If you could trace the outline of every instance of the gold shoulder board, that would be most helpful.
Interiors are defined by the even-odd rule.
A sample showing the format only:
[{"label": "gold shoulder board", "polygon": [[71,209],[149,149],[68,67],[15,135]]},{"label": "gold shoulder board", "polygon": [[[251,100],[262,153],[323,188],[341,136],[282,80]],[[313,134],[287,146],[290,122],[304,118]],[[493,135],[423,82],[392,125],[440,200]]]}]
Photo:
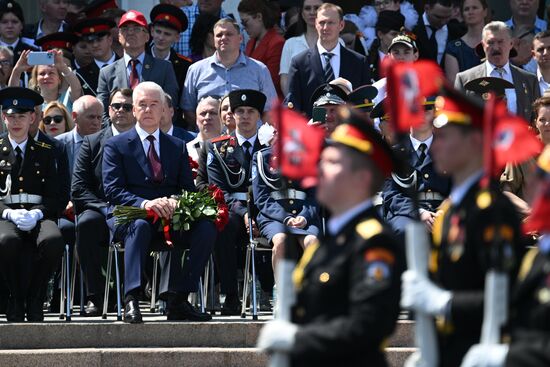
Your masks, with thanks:
[{"label": "gold shoulder board", "polygon": [[382,232],[383,228],[381,223],[376,219],[369,219],[360,223],[356,226],[356,230],[359,235],[365,240],[370,238]]}]

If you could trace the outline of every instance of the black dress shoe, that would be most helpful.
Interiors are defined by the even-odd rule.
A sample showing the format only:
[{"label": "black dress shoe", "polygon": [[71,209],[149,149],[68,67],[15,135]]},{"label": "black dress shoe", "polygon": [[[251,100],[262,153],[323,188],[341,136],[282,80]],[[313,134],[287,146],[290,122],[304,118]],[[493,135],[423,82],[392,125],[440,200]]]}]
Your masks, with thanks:
[{"label": "black dress shoe", "polygon": [[39,298],[28,298],[26,306],[27,321],[32,322],[44,322],[44,317],[43,302],[42,298],[38,297]]},{"label": "black dress shoe", "polygon": [[131,300],[126,303],[125,307],[124,318],[124,322],[129,323],[141,323],[143,322],[141,313],[139,309],[139,302],[136,300]]},{"label": "black dress shoe", "polygon": [[241,304],[239,300],[237,295],[227,295],[225,301],[222,306],[221,309],[221,315],[226,316],[233,316],[240,315],[241,313]]},{"label": "black dress shoe", "polygon": [[89,300],[86,305],[84,311],[84,316],[89,317],[95,317],[100,316],[102,315],[102,302],[91,300]]},{"label": "black dress shoe", "polygon": [[176,303],[174,302],[169,302],[167,309],[167,320],[172,321],[180,320],[197,321],[210,321],[213,317],[208,313],[203,313],[197,310],[186,300],[182,300]]},{"label": "black dress shoe", "polygon": [[21,300],[17,300],[10,296],[7,303],[6,316],[8,322],[24,322],[25,315],[24,302]]}]

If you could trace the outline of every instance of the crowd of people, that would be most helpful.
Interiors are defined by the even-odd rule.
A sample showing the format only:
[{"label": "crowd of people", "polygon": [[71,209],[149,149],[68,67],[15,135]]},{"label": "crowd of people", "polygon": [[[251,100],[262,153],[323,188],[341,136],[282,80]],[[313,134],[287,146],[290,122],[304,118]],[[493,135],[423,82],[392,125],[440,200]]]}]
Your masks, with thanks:
[{"label": "crowd of people", "polygon": [[[222,316],[240,315],[248,295],[243,295],[241,278],[249,236],[265,239],[272,256],[255,258],[260,311],[271,311],[277,294],[276,271],[290,241],[301,255],[293,275],[296,297],[291,320],[273,320],[263,329],[257,345],[265,351],[288,354],[295,366],[387,365],[383,350],[403,308],[434,319],[440,366],[545,366],[550,364],[550,314],[549,241],[544,232],[524,234],[520,224],[533,218],[533,201],[550,180],[550,148],[524,162],[510,162],[488,185],[484,185],[484,103],[491,92],[504,102],[509,113],[521,117],[546,148],[550,143],[550,35],[538,0],[509,0],[511,19],[494,20],[486,0],[368,0],[355,14],[324,0],[305,0],[290,4],[264,0],[241,0],[238,5],[238,18],[222,9],[223,0],[162,1],[147,14],[118,8],[116,1],[37,0],[42,16],[36,24],[26,24],[23,10],[16,0],[0,0],[0,102],[5,129],[0,139],[0,312],[10,322],[43,322],[45,313],[59,311],[59,267],[66,243],[78,259],[84,286],[84,316],[101,316],[104,299],[106,248],[113,240],[123,245],[124,322],[143,323],[139,302],[157,288],[168,320],[209,321],[213,317],[189,302],[209,261],[213,260]],[[424,99],[424,123],[398,135],[387,109],[388,83],[383,71],[383,63],[411,63],[428,59],[439,65],[450,89]],[[275,114],[280,105],[304,116],[310,127],[324,130],[324,144],[315,188],[284,177],[271,163],[277,160]],[[115,206],[141,207],[161,218],[173,218],[181,191],[207,190],[212,184],[221,189],[229,211],[227,224],[218,230],[212,221],[196,220],[187,231],[170,231],[170,242],[163,233],[161,221],[140,219],[121,224],[113,213]],[[486,273],[493,268],[507,275],[510,283],[509,318],[500,344],[480,344]],[[409,225],[419,221],[430,238],[427,276],[420,271],[406,270],[404,234]],[[153,285],[151,251],[158,251],[161,271],[158,288]],[[422,365],[422,355],[415,352],[407,365]]]}]

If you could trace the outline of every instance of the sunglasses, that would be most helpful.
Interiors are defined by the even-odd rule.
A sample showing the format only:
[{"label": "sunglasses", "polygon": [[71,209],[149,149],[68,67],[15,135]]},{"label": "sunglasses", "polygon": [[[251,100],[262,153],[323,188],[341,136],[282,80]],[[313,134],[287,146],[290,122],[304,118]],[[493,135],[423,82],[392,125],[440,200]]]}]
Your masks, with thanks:
[{"label": "sunglasses", "polygon": [[56,115],[54,116],[46,116],[42,119],[45,125],[49,125],[53,122],[52,121],[56,123],[61,123],[64,119],[65,118],[61,115]]},{"label": "sunglasses", "polygon": [[133,105],[128,103],[113,103],[109,106],[114,110],[118,110],[122,108],[125,112],[129,112],[132,111]]}]

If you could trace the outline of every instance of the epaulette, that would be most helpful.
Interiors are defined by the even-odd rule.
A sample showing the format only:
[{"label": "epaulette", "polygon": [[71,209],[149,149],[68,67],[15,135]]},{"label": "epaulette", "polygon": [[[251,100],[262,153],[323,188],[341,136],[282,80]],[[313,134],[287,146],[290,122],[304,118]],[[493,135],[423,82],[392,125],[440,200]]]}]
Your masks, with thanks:
[{"label": "epaulette", "polygon": [[212,139],[211,142],[211,143],[215,143],[223,141],[230,139],[231,136],[229,135],[222,135]]},{"label": "epaulette", "polygon": [[51,149],[52,147],[51,145],[40,141],[35,141],[35,145],[39,146],[46,149]]},{"label": "epaulette", "polygon": [[357,232],[362,238],[366,240],[374,236],[379,234],[383,231],[383,227],[381,223],[376,219],[372,218],[361,222],[356,227]]},{"label": "epaulette", "polygon": [[176,54],[178,57],[179,58],[189,62],[192,63],[192,60],[189,58],[181,54],[177,53]]}]

